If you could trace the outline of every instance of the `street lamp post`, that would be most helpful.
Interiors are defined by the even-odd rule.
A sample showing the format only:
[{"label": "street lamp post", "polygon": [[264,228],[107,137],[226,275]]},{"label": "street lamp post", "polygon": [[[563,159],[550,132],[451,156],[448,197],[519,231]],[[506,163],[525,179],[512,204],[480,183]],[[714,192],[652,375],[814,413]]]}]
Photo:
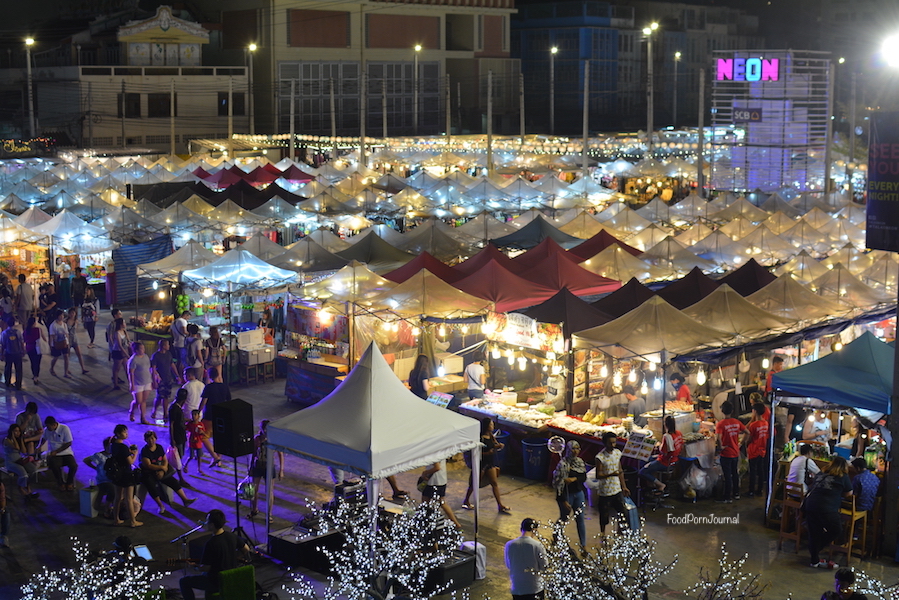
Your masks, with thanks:
[{"label": "street lamp post", "polygon": [[247,47],[248,71],[249,109],[249,126],[251,135],[255,135],[255,108],[253,82],[253,57],[258,45],[254,43],[250,43]]},{"label": "street lamp post", "polygon": [[652,150],[654,123],[654,102],[653,51],[653,34],[658,28],[658,23],[654,23],[643,29],[643,33],[647,40],[647,146],[646,156],[651,156]]},{"label": "street lamp post", "polygon": [[32,67],[31,46],[35,43],[34,39],[29,37],[25,39],[26,53],[26,74],[29,126],[30,138],[34,139],[36,135],[34,109],[33,82]]},{"label": "street lamp post", "polygon": [[549,131],[550,135],[554,135],[555,123],[555,104],[554,67],[555,57],[558,51],[557,47],[553,46],[550,50],[550,60],[549,83],[549,92],[550,94],[549,99],[550,105],[549,109],[550,115],[550,129]]},{"label": "street lamp post", "polygon": [[675,130],[677,127],[678,89],[678,67],[681,57],[681,52],[677,50],[674,54],[674,78],[673,95],[672,118],[672,125]]},{"label": "street lamp post", "polygon": [[419,54],[422,49],[422,45],[417,43],[414,47],[413,76],[413,131],[416,136],[419,132]]}]

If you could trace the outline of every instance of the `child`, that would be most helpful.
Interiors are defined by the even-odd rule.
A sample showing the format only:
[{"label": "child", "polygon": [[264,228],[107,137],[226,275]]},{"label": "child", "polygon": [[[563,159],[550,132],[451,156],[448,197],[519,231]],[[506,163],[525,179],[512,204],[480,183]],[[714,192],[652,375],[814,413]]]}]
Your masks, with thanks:
[{"label": "child", "polygon": [[196,369],[190,367],[183,369],[183,376],[186,383],[180,388],[188,391],[188,395],[184,405],[184,410],[191,413],[200,408],[202,392],[205,386],[199,379]]},{"label": "child", "polygon": [[749,440],[747,447],[747,456],[749,464],[749,489],[748,496],[761,495],[766,477],[766,469],[767,463],[766,459],[769,434],[769,422],[763,418],[766,408],[762,403],[754,403],[752,407],[752,417],[748,426]]},{"label": "child", "polygon": [[202,450],[204,445],[213,458],[212,467],[221,466],[221,456],[216,453],[210,441],[210,437],[202,420],[202,413],[197,409],[191,411],[191,415],[192,419],[186,425],[186,429],[189,435],[189,454],[187,459],[183,464],[183,469],[186,474],[188,471],[188,465],[191,459],[196,459],[197,463],[197,472],[202,475]]}]

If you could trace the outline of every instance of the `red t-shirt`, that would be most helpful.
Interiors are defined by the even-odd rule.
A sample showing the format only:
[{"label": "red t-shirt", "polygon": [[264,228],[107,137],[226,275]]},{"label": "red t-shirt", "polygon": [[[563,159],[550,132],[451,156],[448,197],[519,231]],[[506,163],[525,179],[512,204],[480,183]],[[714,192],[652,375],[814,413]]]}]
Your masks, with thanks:
[{"label": "red t-shirt", "polygon": [[732,418],[726,418],[716,424],[716,431],[721,449],[721,457],[734,458],[739,457],[739,434],[747,429],[739,420]]},{"label": "red t-shirt", "polygon": [[750,422],[747,428],[750,434],[750,440],[747,446],[747,457],[750,459],[766,456],[769,436],[769,423],[764,420]]},{"label": "red t-shirt", "polygon": [[680,401],[683,400],[688,402],[692,402],[692,399],[690,390],[685,383],[678,389],[676,397],[676,401]]},{"label": "red t-shirt", "polygon": [[[684,444],[682,433],[676,430],[673,434],[664,434],[659,457],[659,462],[666,466],[671,466],[677,462]],[[669,448],[667,441],[669,435],[671,437],[673,448]]]}]

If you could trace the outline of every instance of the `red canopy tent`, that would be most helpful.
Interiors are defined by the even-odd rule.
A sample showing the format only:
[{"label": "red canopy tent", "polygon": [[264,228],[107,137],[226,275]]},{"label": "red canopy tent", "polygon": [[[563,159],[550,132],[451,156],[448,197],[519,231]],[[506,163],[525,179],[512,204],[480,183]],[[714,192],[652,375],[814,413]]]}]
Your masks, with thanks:
[{"label": "red canopy tent", "polygon": [[550,255],[520,274],[523,277],[538,284],[545,285],[555,290],[566,288],[573,293],[579,295],[593,295],[611,292],[621,287],[620,282],[593,273],[577,265],[568,257],[558,253]]},{"label": "red canopy tent", "polygon": [[617,244],[629,253],[637,257],[643,253],[640,250],[622,242],[603,229],[600,232],[576,246],[568,250],[569,253],[579,258],[579,263],[594,256],[612,244]]},{"label": "red canopy tent", "polygon": [[428,271],[444,281],[448,283],[453,284],[463,278],[464,274],[460,273],[436,258],[425,250],[415,258],[401,267],[384,275],[385,278],[396,283],[402,283],[423,269]]},{"label": "red canopy tent", "polygon": [[581,261],[578,257],[571,255],[554,240],[551,238],[546,238],[536,246],[517,256],[512,259],[513,264],[512,268],[513,272],[520,274],[524,271],[531,268],[548,257],[558,255],[575,264]]},{"label": "red canopy tent", "polygon": [[490,260],[473,273],[453,284],[457,288],[477,297],[493,301],[498,312],[506,312],[538,304],[552,297],[556,290],[533,282],[518,276],[505,268],[498,262],[494,260]]},{"label": "red canopy tent", "polygon": [[456,271],[463,274],[463,276],[468,276],[476,272],[483,266],[493,260],[511,272],[515,269],[513,261],[496,247],[496,246],[489,242],[485,248],[470,258],[452,267]]}]

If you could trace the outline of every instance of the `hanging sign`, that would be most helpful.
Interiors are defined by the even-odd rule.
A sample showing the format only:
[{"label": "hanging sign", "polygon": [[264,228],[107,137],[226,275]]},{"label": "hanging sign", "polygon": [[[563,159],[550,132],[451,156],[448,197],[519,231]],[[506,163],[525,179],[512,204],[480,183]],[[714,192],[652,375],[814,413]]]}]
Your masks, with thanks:
[{"label": "hanging sign", "polygon": [[491,340],[503,342],[509,345],[529,348],[546,352],[550,351],[560,353],[564,350],[564,342],[560,325],[556,324],[541,323],[537,321],[519,313],[487,313],[485,335]]}]

